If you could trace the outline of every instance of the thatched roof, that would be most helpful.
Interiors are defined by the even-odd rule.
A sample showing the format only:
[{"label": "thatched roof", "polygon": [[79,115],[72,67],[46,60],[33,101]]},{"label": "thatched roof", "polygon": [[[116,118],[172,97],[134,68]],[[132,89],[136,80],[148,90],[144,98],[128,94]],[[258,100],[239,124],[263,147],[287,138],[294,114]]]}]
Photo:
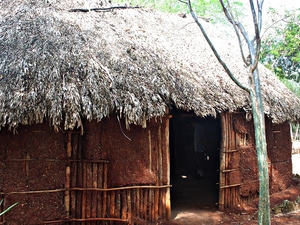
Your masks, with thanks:
[{"label": "thatched roof", "polygon": [[[29,124],[42,122],[46,118],[56,127],[62,124],[66,130],[81,124],[81,118],[101,120],[113,113],[119,113],[129,123],[145,124],[146,119],[163,116],[166,112],[166,107],[174,107],[193,112],[203,117],[210,115],[214,116],[223,111],[247,110],[251,108],[248,95],[234,84],[220,66],[191,18],[182,18],[177,15],[171,15],[144,9],[129,9],[98,12],[70,12],[70,9],[92,7],[85,1],[61,0],[20,0],[0,1],[0,125],[14,127],[20,124]],[[262,67],[260,73],[266,114],[275,122],[298,121],[300,117],[299,100],[278,81],[271,72]],[[247,81],[247,70],[242,63],[236,43],[228,41],[226,37],[209,24],[205,24],[209,33],[224,59],[235,74]]]}]

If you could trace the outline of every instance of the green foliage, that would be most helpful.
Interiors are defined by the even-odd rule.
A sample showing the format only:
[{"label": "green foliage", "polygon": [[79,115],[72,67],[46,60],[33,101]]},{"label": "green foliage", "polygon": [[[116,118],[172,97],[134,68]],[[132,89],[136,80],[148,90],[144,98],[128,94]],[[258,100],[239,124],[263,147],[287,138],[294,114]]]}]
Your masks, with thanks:
[{"label": "green foliage", "polygon": [[[273,33],[266,38],[262,43],[261,55],[261,59],[262,63],[275,72],[277,76],[281,78],[285,78],[294,80],[300,84],[300,18],[300,9],[297,10],[286,12],[282,19],[278,20],[278,23],[274,22]],[[277,17],[280,15],[276,15],[276,11],[272,10],[269,12]]]},{"label": "green foliage", "polygon": [[279,77],[280,80],[286,87],[300,98],[300,84],[296,82],[293,80],[282,77]]},{"label": "green foliage", "polygon": [[[189,14],[188,9],[185,4],[177,0],[167,0],[163,1],[151,0],[114,0],[114,2],[125,4],[133,6],[137,6],[156,9],[166,12],[173,13],[184,13]],[[219,0],[191,0],[192,5],[194,9],[198,16],[206,19],[214,23],[219,22],[224,23],[225,20],[223,12],[219,2]],[[233,9],[239,16],[243,16],[244,8],[243,4],[238,1],[234,1],[231,3]]]}]

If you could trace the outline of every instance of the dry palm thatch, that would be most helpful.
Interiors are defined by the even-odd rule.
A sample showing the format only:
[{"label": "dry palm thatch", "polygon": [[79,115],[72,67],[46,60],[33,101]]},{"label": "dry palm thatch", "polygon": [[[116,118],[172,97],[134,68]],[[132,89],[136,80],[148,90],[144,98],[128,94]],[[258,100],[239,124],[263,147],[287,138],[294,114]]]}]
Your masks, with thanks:
[{"label": "dry palm thatch", "polygon": [[[132,123],[144,125],[148,119],[165,115],[166,107],[170,106],[189,111],[193,111],[198,115],[204,117],[210,115],[214,116],[221,112],[243,109],[249,111],[251,107],[248,95],[234,84],[220,66],[196,26],[191,19],[143,9],[134,9],[78,12],[70,9],[101,7],[101,3],[94,1],[24,0],[0,1],[0,126],[16,127],[21,124],[41,123],[46,117],[55,128],[64,123],[64,129],[71,129],[81,125],[81,118],[100,120],[112,113],[118,113],[125,118],[128,124]],[[266,115],[272,118],[274,122],[298,121],[300,113],[299,105],[300,101],[278,81],[272,73],[261,66],[260,72]],[[236,42],[229,43],[226,37],[208,23],[207,29],[222,56],[234,73],[246,82],[248,79],[247,70],[242,63]]]}]

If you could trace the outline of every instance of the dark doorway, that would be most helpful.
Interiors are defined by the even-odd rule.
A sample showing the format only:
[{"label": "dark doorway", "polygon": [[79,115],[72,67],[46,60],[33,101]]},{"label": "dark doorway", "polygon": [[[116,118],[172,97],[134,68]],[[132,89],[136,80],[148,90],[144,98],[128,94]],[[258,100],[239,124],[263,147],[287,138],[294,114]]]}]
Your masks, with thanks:
[{"label": "dark doorway", "polygon": [[217,204],[219,196],[219,162],[220,154],[219,150],[220,146],[221,131],[220,124],[220,119],[211,117],[203,118],[198,117],[194,114],[184,113],[173,113],[173,116],[170,121],[170,143],[171,165],[171,182],[172,186],[171,191],[171,199],[172,209],[194,209],[217,208]]}]

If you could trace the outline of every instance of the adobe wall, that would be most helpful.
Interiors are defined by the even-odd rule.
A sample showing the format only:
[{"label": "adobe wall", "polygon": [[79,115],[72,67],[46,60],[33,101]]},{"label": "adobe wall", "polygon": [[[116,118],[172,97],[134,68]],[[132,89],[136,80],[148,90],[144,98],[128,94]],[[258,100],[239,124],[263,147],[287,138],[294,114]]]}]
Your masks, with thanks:
[{"label": "adobe wall", "polygon": [[[124,120],[118,121],[116,116],[110,116],[112,117],[103,119],[99,124],[94,121],[84,123],[85,131],[83,142],[85,153],[85,157],[88,159],[99,158],[108,160],[108,187],[113,187],[133,185],[143,185],[150,184],[155,185],[162,184],[166,184],[167,180],[167,173],[166,152],[167,148],[165,145],[164,135],[165,127],[164,123],[158,122],[153,120],[147,123],[146,129],[136,125],[130,125],[130,130],[126,129],[125,126]],[[162,160],[161,169],[158,161],[158,160]]]},{"label": "adobe wall", "polygon": [[266,125],[268,131],[267,136],[268,158],[273,163],[269,166],[270,176],[270,192],[273,193],[278,192],[284,190],[291,185],[292,177],[292,143],[290,133],[290,125],[286,122],[282,124],[272,124],[270,120],[267,120]]},{"label": "adobe wall", "polygon": [[[243,144],[237,143],[238,149],[239,150],[235,157],[231,163],[239,165],[239,174],[236,174],[231,178],[234,179],[233,183],[242,183],[241,188],[241,196],[245,201],[258,197],[259,186],[257,162],[257,156],[255,146],[255,142],[253,121],[247,121],[244,114],[238,114],[234,116],[233,128],[238,137],[237,140],[242,139]],[[290,128],[288,123],[278,124],[273,124],[270,119],[266,118],[266,133],[268,157],[269,169],[270,194],[284,190],[290,186],[292,178],[292,165],[291,156],[292,144],[290,136]]]},{"label": "adobe wall", "polygon": [[[67,156],[68,142],[70,136],[72,148],[77,148],[76,158],[90,160],[108,160],[107,173],[107,188],[141,185],[165,185],[168,181],[168,148],[167,144],[168,138],[168,118],[164,118],[160,121],[149,120],[145,129],[140,126],[130,125],[130,130],[126,130],[122,118],[119,124],[116,116],[112,114],[111,118],[106,118],[99,122],[94,121],[90,122],[84,120],[84,133],[81,137],[79,130],[71,133],[62,131],[57,133],[46,123],[35,125],[18,127],[16,135],[4,128],[0,131],[0,189],[5,198],[4,207],[6,208],[16,202],[20,203],[3,217],[10,224],[41,224],[46,221],[64,220],[67,216],[65,204],[65,188],[67,183],[66,170],[71,160],[76,160],[75,155]],[[85,171],[79,171],[80,163],[76,172],[84,175]],[[54,192],[44,193],[44,190],[50,190]],[[84,217],[82,214],[74,217]],[[71,177],[71,182],[76,179]],[[75,187],[72,182],[71,187]],[[117,215],[108,215],[114,217]]]},{"label": "adobe wall", "polygon": [[[65,182],[65,168],[66,164],[65,159],[65,148],[64,135],[62,132],[56,133],[46,123],[29,126],[22,126],[18,127],[17,134],[13,134],[5,128],[1,128],[0,137],[0,191],[5,194],[4,209],[16,202],[20,203],[4,216],[5,221],[9,221],[9,224],[37,224],[43,221],[55,218],[64,218],[64,213],[63,192],[43,193],[39,193],[25,194],[29,191],[55,190],[64,188]],[[25,192],[18,194],[12,192]]]}]

